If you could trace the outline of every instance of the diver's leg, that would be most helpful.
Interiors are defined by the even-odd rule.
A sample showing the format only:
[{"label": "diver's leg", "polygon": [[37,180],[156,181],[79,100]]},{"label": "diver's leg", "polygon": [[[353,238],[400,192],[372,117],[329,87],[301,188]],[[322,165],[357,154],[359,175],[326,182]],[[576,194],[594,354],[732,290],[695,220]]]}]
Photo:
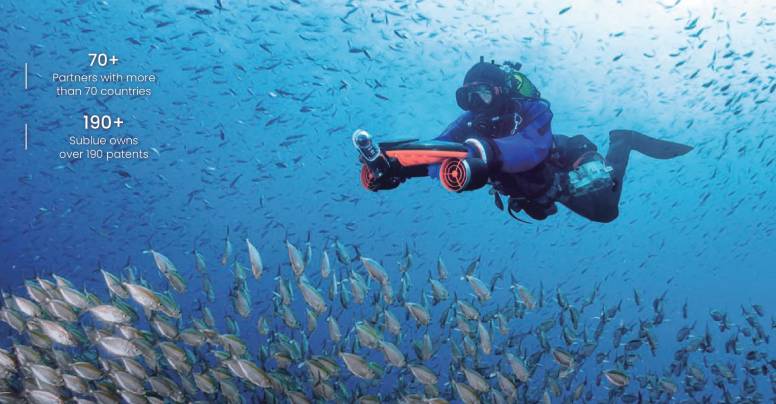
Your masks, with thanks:
[{"label": "diver's leg", "polygon": [[606,196],[615,199],[608,204],[619,204],[625,173],[629,158],[630,151],[635,150],[647,156],[657,159],[669,159],[683,155],[691,151],[693,147],[673,142],[653,138],[631,130],[614,130],[610,132],[610,143],[606,158],[607,163],[613,168],[613,175],[615,183],[613,192]]},{"label": "diver's leg", "polygon": [[[606,159],[608,164],[613,167],[613,175],[617,179],[613,188],[602,189],[587,194],[572,196],[560,202],[574,212],[592,221],[607,223],[612,221],[618,216],[619,212],[618,204],[621,191],[621,181],[628,163],[629,148],[627,142],[613,140],[610,133],[610,146]],[[611,155],[614,161],[609,160]]]},{"label": "diver's leg", "polygon": [[[627,130],[614,130],[610,132],[610,145],[617,143],[625,143],[633,150],[637,151],[647,156],[657,159],[671,159],[685,154],[694,149],[692,146],[654,138],[635,131]],[[611,145],[607,158],[611,154]]]},{"label": "diver's leg", "polygon": [[631,144],[629,131],[620,131],[616,130],[610,132],[610,138],[609,147],[605,160],[613,169],[612,173],[614,184],[611,192],[605,195],[607,205],[613,205],[618,206],[621,194],[624,177],[629,160],[629,156],[631,149]]},{"label": "diver's leg", "polygon": [[591,193],[579,196],[574,196],[560,202],[574,212],[592,221],[604,223],[610,222],[617,218],[619,214],[619,210],[616,198],[611,195],[614,191],[611,189],[602,189]]},{"label": "diver's leg", "polygon": [[609,222],[615,219],[619,213],[619,203],[624,182],[624,178],[628,163],[631,150],[635,150],[650,157],[658,159],[668,159],[680,156],[694,149],[690,146],[653,138],[634,131],[626,130],[615,130],[610,132],[610,143],[606,158],[607,163],[613,168],[612,174],[615,183],[611,189],[603,189],[589,194],[571,198],[564,203],[571,210],[591,220],[599,222]]}]

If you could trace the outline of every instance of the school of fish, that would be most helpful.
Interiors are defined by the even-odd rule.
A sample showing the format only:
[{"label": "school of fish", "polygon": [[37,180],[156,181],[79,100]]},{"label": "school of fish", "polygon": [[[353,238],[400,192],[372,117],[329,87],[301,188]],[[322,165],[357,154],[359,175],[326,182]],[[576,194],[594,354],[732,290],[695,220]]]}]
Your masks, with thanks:
[{"label": "school of fish", "polygon": [[[758,383],[776,395],[776,360],[769,346],[776,318],[767,316],[762,305],[742,306],[739,317],[713,309],[702,323],[687,318],[687,301],[682,305],[682,315],[669,322],[665,315],[669,297],[663,294],[646,303],[635,289],[632,300],[606,303],[599,295],[599,287],[574,295],[518,283],[519,274],[511,273],[508,283],[504,271],[481,267],[479,256],[461,270],[450,271],[441,255],[433,262],[417,263],[411,250],[406,247],[399,262],[389,265],[350,249],[337,239],[315,252],[309,238],[301,249],[285,239],[287,258],[275,274],[269,274],[259,248],[246,238],[241,248],[235,248],[228,232],[216,267],[195,249],[186,263],[200,278],[200,287],[192,287],[172,260],[157,250],[146,250],[159,273],[141,270],[130,264],[117,272],[99,268],[105,288],[87,291],[61,276],[27,280],[22,294],[3,292],[0,319],[16,332],[11,348],[0,350],[0,402],[76,403],[265,402],[443,403],[458,400],[465,403],[564,402],[667,402],[677,398],[685,402],[761,402],[765,397]],[[232,277],[229,296],[215,296],[211,278]],[[674,359],[651,370],[647,363],[660,350],[673,349]],[[221,322],[208,308],[227,298],[233,303]],[[619,315],[623,305],[633,305],[642,313],[637,320]],[[671,328],[676,337],[668,342],[656,338],[656,329]],[[427,281],[414,285],[410,273],[427,271]],[[729,360],[714,360],[716,351],[726,353]],[[449,293],[463,286],[468,293]]]}]

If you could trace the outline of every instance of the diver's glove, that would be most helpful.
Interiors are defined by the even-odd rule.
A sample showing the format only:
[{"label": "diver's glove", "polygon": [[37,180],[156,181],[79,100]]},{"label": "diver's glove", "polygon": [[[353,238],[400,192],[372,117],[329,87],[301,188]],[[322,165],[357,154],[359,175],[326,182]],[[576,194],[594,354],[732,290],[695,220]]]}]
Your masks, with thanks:
[{"label": "diver's glove", "polygon": [[489,173],[493,174],[499,171],[501,167],[501,161],[498,148],[493,139],[484,137],[473,137],[465,140],[464,145],[468,148],[470,158],[477,158],[482,160],[487,165]]},{"label": "diver's glove", "polygon": [[369,189],[375,192],[382,190],[388,190],[396,188],[402,183],[407,180],[405,178],[395,177],[383,177],[378,180],[370,184]]}]

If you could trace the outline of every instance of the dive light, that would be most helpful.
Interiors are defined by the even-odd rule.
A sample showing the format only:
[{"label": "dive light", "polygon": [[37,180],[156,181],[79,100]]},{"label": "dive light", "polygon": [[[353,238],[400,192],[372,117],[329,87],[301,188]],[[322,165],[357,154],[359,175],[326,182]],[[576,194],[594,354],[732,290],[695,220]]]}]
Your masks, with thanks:
[{"label": "dive light", "polygon": [[352,141],[354,145],[359,152],[363,163],[367,166],[370,172],[372,180],[378,180],[388,172],[389,164],[386,158],[382,154],[379,147],[374,141],[372,136],[366,131],[362,129],[357,129],[352,136]]}]

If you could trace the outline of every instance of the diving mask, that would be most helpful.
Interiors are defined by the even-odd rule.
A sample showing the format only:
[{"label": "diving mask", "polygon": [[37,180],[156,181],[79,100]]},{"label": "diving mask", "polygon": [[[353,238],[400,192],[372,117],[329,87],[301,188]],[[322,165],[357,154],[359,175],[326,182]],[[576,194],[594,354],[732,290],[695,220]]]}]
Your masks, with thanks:
[{"label": "diving mask", "polygon": [[470,111],[480,111],[486,109],[493,103],[494,99],[499,93],[498,88],[484,83],[471,83],[459,88],[456,92],[456,100],[458,104],[463,110]]}]

